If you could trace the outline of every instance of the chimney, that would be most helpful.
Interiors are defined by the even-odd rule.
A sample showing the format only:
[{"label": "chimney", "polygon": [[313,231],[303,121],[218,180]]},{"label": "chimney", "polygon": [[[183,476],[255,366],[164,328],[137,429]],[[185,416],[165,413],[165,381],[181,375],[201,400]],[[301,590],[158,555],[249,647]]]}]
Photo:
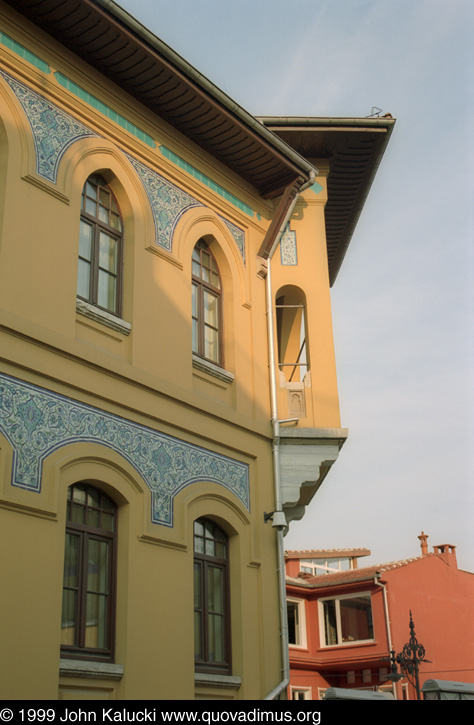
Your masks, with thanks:
[{"label": "chimney", "polygon": [[417,537],[420,541],[422,556],[424,556],[428,555],[428,549],[427,540],[429,537],[422,531],[420,536]]},{"label": "chimney", "polygon": [[457,568],[456,547],[453,545],[447,544],[432,547],[435,554],[440,556],[447,564],[456,568]]}]

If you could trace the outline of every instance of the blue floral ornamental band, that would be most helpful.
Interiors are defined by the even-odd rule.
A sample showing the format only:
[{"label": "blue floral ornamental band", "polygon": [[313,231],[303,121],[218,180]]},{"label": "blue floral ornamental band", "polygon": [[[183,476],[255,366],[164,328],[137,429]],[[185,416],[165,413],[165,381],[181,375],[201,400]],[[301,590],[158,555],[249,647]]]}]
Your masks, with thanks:
[{"label": "blue floral ornamental band", "polygon": [[56,450],[67,445],[80,442],[91,442],[113,449],[127,460],[145,481],[152,494],[151,522],[173,527],[173,501],[178,492],[186,486],[199,481],[211,481],[223,486],[237,497],[249,511],[249,472],[246,464],[185,442],[119,417],[5,375],[0,374],[0,431],[11,444],[14,452],[11,485],[40,493],[43,461]]},{"label": "blue floral ornamental band", "polygon": [[[73,143],[82,138],[90,137],[101,138],[95,132],[30,88],[1,70],[0,75],[4,78],[18,99],[28,120],[33,137],[36,155],[36,173],[48,181],[56,184],[59,165],[66,151]],[[155,225],[155,240],[157,245],[171,252],[174,231],[177,223],[184,212],[193,207],[203,206],[197,199],[173,184],[159,174],[128,154],[125,154],[137,173],[148,197]],[[236,225],[223,217],[221,217],[229,230],[245,265],[245,232]],[[242,203],[227,193],[226,198],[240,207]],[[130,130],[131,124],[123,120],[120,125]],[[168,155],[167,159],[174,160],[178,157]],[[67,89],[71,84],[66,84]]]}]

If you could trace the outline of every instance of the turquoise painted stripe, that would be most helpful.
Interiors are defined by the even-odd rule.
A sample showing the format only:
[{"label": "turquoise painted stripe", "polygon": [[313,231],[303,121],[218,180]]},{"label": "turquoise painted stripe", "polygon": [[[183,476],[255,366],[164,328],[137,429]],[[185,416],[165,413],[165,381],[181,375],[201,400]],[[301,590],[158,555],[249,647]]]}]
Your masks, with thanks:
[{"label": "turquoise painted stripe", "polygon": [[30,63],[45,73],[50,73],[50,68],[48,64],[40,58],[6,34],[0,31],[0,42],[5,46]]},{"label": "turquoise painted stripe", "polygon": [[74,82],[59,72],[55,72],[54,74],[58,82],[65,88],[92,107],[100,112],[108,118],[116,123],[152,148],[156,147],[154,139],[149,135],[91,94],[79,86]]},{"label": "turquoise painted stripe", "polygon": [[211,179],[163,145],[162,144],[159,148],[164,157],[171,161],[221,196],[245,213],[252,217],[254,214],[252,208]]}]

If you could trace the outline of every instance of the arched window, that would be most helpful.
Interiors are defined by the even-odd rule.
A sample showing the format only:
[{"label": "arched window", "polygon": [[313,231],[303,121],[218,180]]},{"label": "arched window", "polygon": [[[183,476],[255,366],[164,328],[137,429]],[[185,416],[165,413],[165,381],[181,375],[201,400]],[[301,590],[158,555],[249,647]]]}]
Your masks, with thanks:
[{"label": "arched window", "polygon": [[276,309],[279,369],[284,375],[287,382],[302,382],[309,367],[309,363],[307,354],[306,335],[305,300],[303,292],[295,287],[289,286],[280,290],[276,299]]},{"label": "arched window", "polygon": [[67,656],[84,656],[107,660],[112,659],[114,646],[115,590],[117,511],[115,503],[100,490],[87,484],[80,483],[70,486],[68,490],[61,633],[61,652]]},{"label": "arched window", "polygon": [[230,673],[230,638],[228,550],[228,540],[226,534],[211,520],[201,518],[194,521],[194,645],[196,670],[213,673]]},{"label": "arched window", "polygon": [[223,365],[222,354],[222,335],[221,282],[218,267],[213,255],[205,241],[201,238],[193,250],[192,265],[192,349],[195,354],[219,365]]},{"label": "arched window", "polygon": [[78,297],[117,316],[121,315],[123,240],[123,226],[118,204],[107,182],[98,174],[93,174],[87,180],[83,188],[81,209],[77,293]]}]

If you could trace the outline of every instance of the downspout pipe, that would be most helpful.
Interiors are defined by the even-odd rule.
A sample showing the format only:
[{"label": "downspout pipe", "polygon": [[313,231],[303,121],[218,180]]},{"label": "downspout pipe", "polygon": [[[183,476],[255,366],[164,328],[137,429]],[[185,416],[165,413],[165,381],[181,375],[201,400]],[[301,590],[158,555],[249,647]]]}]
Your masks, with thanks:
[{"label": "downspout pipe", "polygon": [[[390,621],[389,614],[387,592],[386,585],[380,581],[380,574],[376,574],[374,578],[374,584],[382,589],[383,595],[384,609],[386,630],[389,653],[392,651],[393,647],[392,642]],[[394,697],[396,698],[396,688],[395,683],[392,683]]]},{"label": "downspout pipe", "polygon": [[[314,169],[308,181],[301,187],[288,208],[268,254],[268,268],[266,278],[266,305],[269,365],[270,383],[271,417],[273,428],[273,441],[272,452],[273,458],[274,480],[275,514],[284,514],[282,507],[280,467],[280,424],[284,422],[279,419],[278,415],[274,317],[274,308],[271,275],[271,261],[292,214],[299,196],[303,191],[314,184],[316,172]],[[277,538],[278,582],[280,613],[280,633],[282,668],[282,681],[263,699],[268,700],[275,700],[288,687],[290,680],[289,643],[286,602],[285,562],[284,557],[284,544],[283,540],[286,527],[279,524],[283,516],[280,515],[275,524]]]}]

